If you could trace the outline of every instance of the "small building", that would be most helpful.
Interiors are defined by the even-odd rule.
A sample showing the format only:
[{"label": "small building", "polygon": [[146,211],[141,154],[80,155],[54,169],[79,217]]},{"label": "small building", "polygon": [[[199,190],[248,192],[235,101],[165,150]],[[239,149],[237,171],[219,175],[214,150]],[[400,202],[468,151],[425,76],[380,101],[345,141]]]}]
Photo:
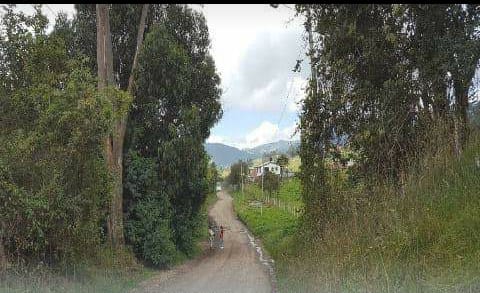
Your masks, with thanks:
[{"label": "small building", "polygon": [[280,176],[281,174],[281,166],[273,162],[266,162],[258,166],[251,167],[250,170],[250,176],[253,180],[254,179],[263,175],[265,171],[268,171],[276,175]]}]

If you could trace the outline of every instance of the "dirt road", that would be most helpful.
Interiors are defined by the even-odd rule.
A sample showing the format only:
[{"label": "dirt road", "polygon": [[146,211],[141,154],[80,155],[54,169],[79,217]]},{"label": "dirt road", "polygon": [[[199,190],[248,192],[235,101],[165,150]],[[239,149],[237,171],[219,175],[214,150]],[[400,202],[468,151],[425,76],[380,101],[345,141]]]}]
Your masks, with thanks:
[{"label": "dirt road", "polygon": [[198,259],[189,262],[172,270],[160,273],[156,276],[142,284],[141,288],[133,292],[190,293],[272,293],[272,287],[266,267],[261,263],[257,252],[251,244],[251,240],[244,225],[236,219],[233,209],[232,198],[225,191],[220,191],[217,195],[219,199],[210,211],[210,215],[216,222],[218,226],[222,225],[227,227],[224,236],[224,250],[216,249],[210,253]]}]

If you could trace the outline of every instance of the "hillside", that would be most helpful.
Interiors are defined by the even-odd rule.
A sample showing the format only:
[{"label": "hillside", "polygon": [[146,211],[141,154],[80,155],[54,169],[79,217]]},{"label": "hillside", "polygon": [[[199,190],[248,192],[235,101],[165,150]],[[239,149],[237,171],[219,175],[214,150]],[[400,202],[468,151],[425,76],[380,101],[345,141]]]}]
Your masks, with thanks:
[{"label": "hillside", "polygon": [[226,167],[241,159],[245,160],[252,159],[254,155],[247,152],[234,147],[219,143],[206,143],[205,148],[207,152],[217,166]]},{"label": "hillside", "polygon": [[265,154],[273,152],[282,153],[288,153],[293,148],[298,148],[300,142],[296,141],[289,141],[281,140],[276,142],[260,145],[256,147],[247,149],[238,149],[238,148],[219,143],[205,143],[205,148],[207,152],[217,166],[223,167],[227,167],[241,159],[245,160],[256,159],[261,158]]},{"label": "hillside", "polygon": [[286,153],[292,150],[294,151],[295,150],[299,147],[300,143],[299,141],[291,141],[281,140],[276,142],[260,145],[258,146],[253,148],[245,149],[245,151],[255,156],[256,157],[260,157],[264,154],[267,154],[272,152],[281,153]]}]

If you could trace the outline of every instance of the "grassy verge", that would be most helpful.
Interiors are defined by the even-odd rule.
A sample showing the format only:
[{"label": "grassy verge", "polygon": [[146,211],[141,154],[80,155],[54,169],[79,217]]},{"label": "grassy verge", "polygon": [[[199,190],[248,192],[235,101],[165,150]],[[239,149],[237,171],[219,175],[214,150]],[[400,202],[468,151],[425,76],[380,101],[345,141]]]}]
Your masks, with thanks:
[{"label": "grassy verge", "polygon": [[0,293],[33,292],[58,292],[79,293],[104,292],[108,293],[119,292],[128,292],[142,281],[153,275],[154,271],[136,263],[131,253],[126,251],[120,254],[114,255],[108,250],[103,250],[95,261],[86,262],[81,264],[71,264],[60,267],[51,267],[39,264],[35,266],[28,266],[16,264],[0,275]]},{"label": "grassy verge", "polygon": [[274,205],[262,196],[261,189],[255,185],[246,185],[243,194],[241,191],[233,192],[235,210],[240,218],[254,235],[262,240],[264,247],[275,261],[281,258],[282,253],[286,250],[286,246],[291,242],[294,235],[297,230],[299,219],[290,209],[284,207],[292,206],[297,207],[301,205],[300,196],[300,183],[296,178],[282,183],[278,193],[276,196],[282,204]]},{"label": "grassy verge", "polygon": [[336,213],[331,223],[327,224],[323,239],[310,237],[310,242],[298,241],[285,250],[283,261],[289,265],[283,266],[283,292],[393,292],[397,293],[434,292],[480,292],[480,169],[475,161],[480,157],[480,143],[476,139],[458,159],[445,152],[441,152],[427,160],[419,172],[412,173],[407,182],[404,196],[397,190],[381,185],[368,193],[362,188],[353,189],[337,184],[333,187],[336,201],[343,204],[336,207]]},{"label": "grassy verge", "polygon": [[[334,218],[327,225],[322,239],[303,229],[300,221],[279,208],[267,205],[262,210],[252,203],[261,201],[257,187],[247,187],[243,196],[238,192],[234,193],[236,211],[253,233],[263,239],[266,248],[275,260],[280,292],[318,292],[427,293],[480,292],[480,167],[476,164],[480,157],[480,140],[475,139],[460,158],[454,158],[444,151],[430,158],[419,171],[411,174],[407,181],[404,195],[392,188],[381,186],[367,192],[361,185],[354,188],[342,184],[342,175],[331,175],[337,181],[332,185],[336,205]],[[284,201],[293,200],[294,189],[286,193],[284,185],[280,192]]]},{"label": "grassy verge", "polygon": [[[10,293],[23,292],[67,292],[71,293],[104,292],[108,293],[119,292],[128,292],[136,286],[140,282],[151,276],[153,272],[146,269],[138,272],[115,271],[96,268],[90,268],[87,270],[81,270],[77,272],[78,276],[68,275],[60,275],[62,274],[42,267],[42,271],[31,270],[27,272],[22,272],[22,277],[11,275],[7,276],[7,279],[0,284],[0,292]],[[92,276],[86,277],[87,274]]]}]

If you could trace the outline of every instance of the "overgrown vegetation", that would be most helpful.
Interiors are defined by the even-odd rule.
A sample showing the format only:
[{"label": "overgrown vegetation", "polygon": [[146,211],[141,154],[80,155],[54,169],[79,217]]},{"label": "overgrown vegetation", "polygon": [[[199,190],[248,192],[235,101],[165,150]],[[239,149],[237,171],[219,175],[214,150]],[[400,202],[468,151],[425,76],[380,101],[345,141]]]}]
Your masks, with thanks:
[{"label": "overgrown vegetation", "polygon": [[[474,5],[297,5],[297,12],[305,18],[312,74],[301,116],[301,168],[302,194],[305,210],[297,235],[277,260],[285,292],[445,292],[476,291],[479,287],[479,239],[475,236],[480,230],[477,217],[479,206],[477,193],[479,170],[475,162],[479,154],[479,138],[471,138],[471,125],[468,118],[470,91],[479,56],[480,39],[477,32],[479,13]],[[342,156],[331,138],[338,135],[346,137],[346,145],[355,157],[355,164],[348,169],[332,168]],[[327,162],[331,157],[334,164]]]},{"label": "overgrown vegetation", "polygon": [[55,34],[46,34],[47,19],[38,11],[32,18],[17,13],[7,7],[1,23],[3,28],[0,43],[1,60],[0,77],[0,145],[0,200],[2,204],[0,208],[0,245],[4,245],[5,253],[8,257],[40,261],[50,264],[55,264],[94,256],[102,241],[102,223],[111,188],[111,176],[107,170],[102,152],[102,140],[110,130],[114,114],[111,110],[112,101],[102,92],[97,91],[95,80],[86,67],[83,58],[69,58],[65,42]]},{"label": "overgrown vegetation", "polygon": [[[477,135],[468,145],[460,158],[456,158],[448,148],[431,155],[412,171],[406,181],[405,194],[401,196],[396,188],[379,185],[372,190],[375,200],[366,185],[351,185],[348,169],[329,169],[327,179],[334,193],[338,208],[335,215],[329,223],[322,238],[305,229],[301,221],[279,205],[268,204],[257,186],[248,184],[243,194],[239,191],[234,193],[235,210],[252,232],[263,240],[263,244],[275,261],[280,292],[474,292],[480,288],[480,239],[477,235],[480,228],[479,223],[480,201],[478,197],[478,186],[480,171],[477,161],[480,156],[480,141]],[[283,183],[279,191],[278,200],[292,204],[300,202],[300,182],[294,179]]]},{"label": "overgrown vegetation", "polygon": [[461,158],[457,159],[446,151],[442,152],[426,161],[420,171],[413,172],[407,181],[404,197],[394,188],[378,186],[374,191],[375,201],[363,186],[352,189],[346,184],[338,184],[335,190],[338,200],[343,206],[326,228],[323,239],[311,236],[308,230],[300,231],[294,239],[285,248],[276,260],[283,292],[476,292],[480,287],[480,255],[479,222],[480,202],[478,198],[478,179],[480,175],[480,169],[475,162],[475,158],[479,156],[480,142],[476,138],[465,150]]},{"label": "overgrown vegetation", "polygon": [[77,293],[100,292],[128,292],[142,281],[153,275],[154,271],[144,267],[135,263],[134,257],[132,253],[127,251],[120,252],[109,249],[103,249],[96,259],[86,259],[83,261],[77,261],[62,267],[54,266],[50,266],[43,263],[29,264],[17,264],[0,276],[0,292],[10,293],[19,292],[59,292]]},{"label": "overgrown vegetation", "polygon": [[[218,174],[204,151],[203,144],[213,126],[221,116],[219,78],[209,50],[210,43],[205,17],[185,5],[105,5],[77,4],[77,13],[71,21],[63,13],[57,17],[53,30],[47,34],[48,20],[37,5],[33,17],[17,12],[14,5],[1,6],[4,11],[0,24],[0,184],[0,274],[2,289],[18,290],[25,285],[25,290],[39,290],[65,292],[104,291],[110,285],[110,291],[125,289],[145,273],[140,263],[161,267],[169,266],[198,252],[197,244],[207,233],[206,198],[215,191]],[[106,42],[98,42],[98,37],[104,38]]]}]

